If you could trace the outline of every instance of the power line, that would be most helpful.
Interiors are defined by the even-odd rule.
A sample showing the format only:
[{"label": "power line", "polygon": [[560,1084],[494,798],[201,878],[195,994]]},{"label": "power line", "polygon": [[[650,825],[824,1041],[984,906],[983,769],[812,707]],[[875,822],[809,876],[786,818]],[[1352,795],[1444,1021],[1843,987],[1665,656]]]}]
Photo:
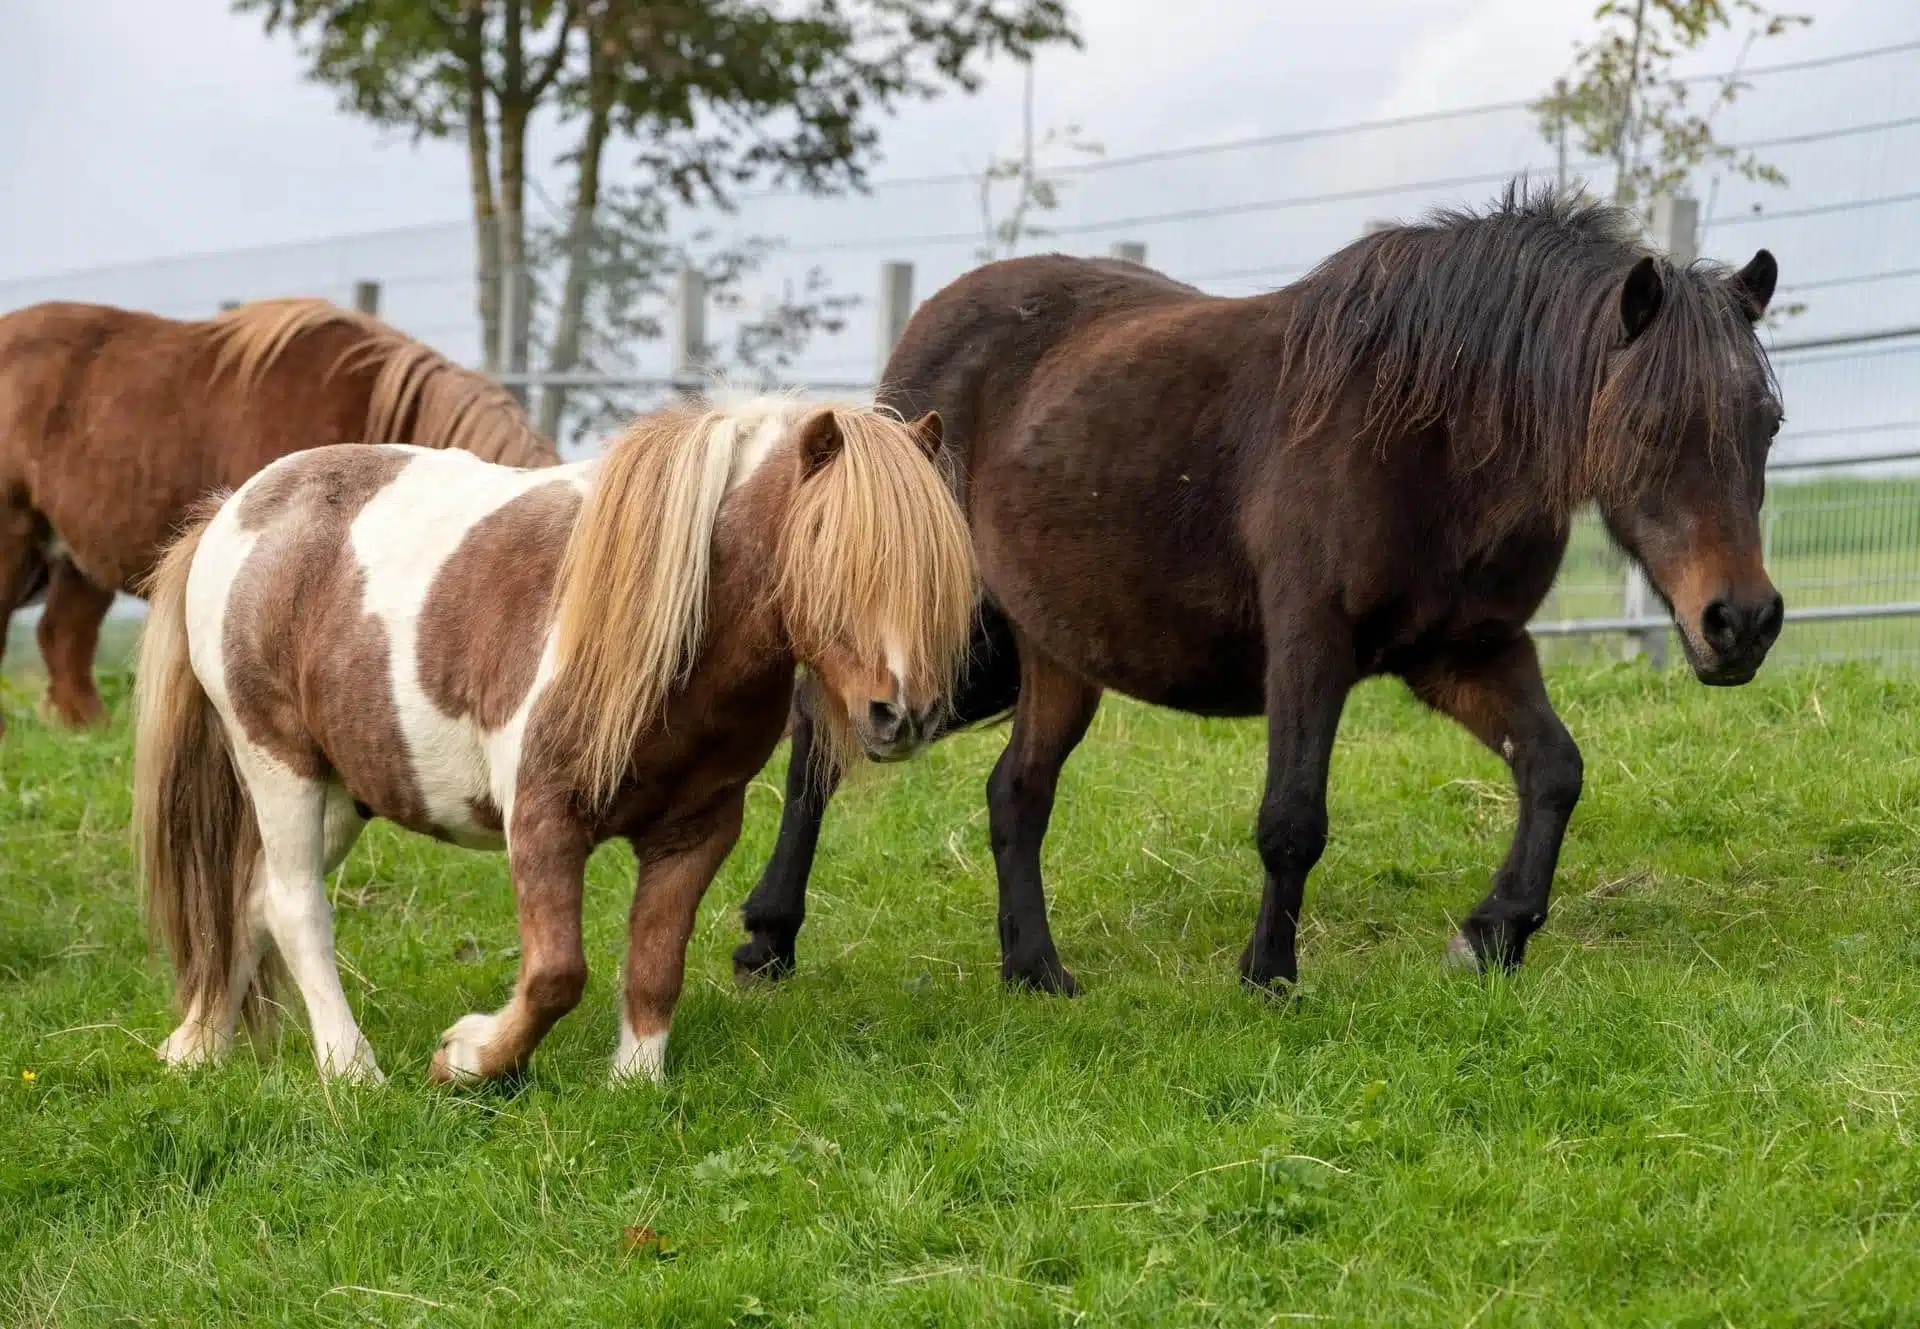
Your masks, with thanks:
[{"label": "power line", "polygon": [[1891,206],[1920,201],[1920,192],[1855,200],[1770,212],[1759,212],[1716,220],[1716,226],[1731,226],[1785,220]]},{"label": "power line", "polygon": [[[1192,157],[1289,144],[1531,109],[1539,99],[1522,99],[1487,103],[1391,117],[1203,143],[1043,168],[1047,175],[1083,175]],[[1920,50],[1920,40],[1908,41],[1750,69],[1687,76],[1677,81],[1688,84],[1753,78],[1827,67]],[[958,172],[920,176],[886,178],[868,183],[869,190],[979,183],[979,173]],[[741,195],[742,200],[805,196],[801,191],[776,189]],[[1811,140],[1819,136],[1792,136],[1775,141],[1757,142],[1746,146],[1755,148]],[[1915,123],[1911,121],[1891,122],[1895,125]]]},{"label": "power line", "polygon": [[1843,286],[1920,277],[1920,268],[1901,269],[1820,279],[1779,287],[1779,293],[1794,293]]}]

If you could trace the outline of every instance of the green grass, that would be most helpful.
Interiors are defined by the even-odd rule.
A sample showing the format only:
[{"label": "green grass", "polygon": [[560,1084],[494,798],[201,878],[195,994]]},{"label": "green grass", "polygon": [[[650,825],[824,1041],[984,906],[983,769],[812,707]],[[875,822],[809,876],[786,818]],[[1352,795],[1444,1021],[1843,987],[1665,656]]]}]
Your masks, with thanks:
[{"label": "green grass", "polygon": [[504,864],[374,827],[333,888],[348,992],[392,1082],[372,1089],[320,1084],[299,1021],[215,1071],[164,1072],[147,1051],[171,1026],[168,981],[146,953],[126,848],[128,745],[124,727],[78,739],[39,728],[26,683],[0,682],[11,731],[0,747],[0,1324],[426,1324],[1912,1324],[1920,1314],[1920,1159],[1912,1128],[1920,1106],[1920,844],[1913,822],[1920,791],[1920,681],[1861,668],[1778,670],[1733,693],[1624,668],[1557,671],[1551,685],[1588,758],[1588,792],[1571,829],[1552,918],[1518,977],[1481,981],[1441,970],[1450,925],[1483,891],[1508,837],[1513,800],[1499,764],[1387,685],[1355,695],[1333,771],[1333,844],[1309,891],[1300,992],[1281,1003],[1243,992],[1233,972],[1257,899],[1249,826],[1262,766],[1261,728],[1110,704],[1067,774],[1046,855],[1057,936],[1086,993],[1072,1003],[1000,991],[980,787],[1002,735],[967,735],[844,796],[826,833],[799,977],[776,990],[739,991],[727,970],[738,903],[769,848],[778,786],[755,785],[746,836],[702,911],[664,1088],[605,1086],[630,858],[612,847],[595,858],[587,900],[593,984],[516,1093],[432,1091],[423,1071],[447,1023],[503,999],[515,966]]}]

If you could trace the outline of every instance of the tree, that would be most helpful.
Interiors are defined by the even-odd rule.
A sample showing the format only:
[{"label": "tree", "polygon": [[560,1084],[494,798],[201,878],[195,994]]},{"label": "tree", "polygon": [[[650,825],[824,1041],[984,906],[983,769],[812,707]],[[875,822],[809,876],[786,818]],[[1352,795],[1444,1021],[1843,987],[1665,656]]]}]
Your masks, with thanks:
[{"label": "tree", "polygon": [[[1034,126],[1034,66],[1030,59],[1023,62],[1022,142],[1019,156],[990,158],[980,177],[980,198],[984,243],[974,252],[983,263],[1015,255],[1025,239],[1045,237],[1051,233],[1043,224],[1033,220],[1034,214],[1054,211],[1067,181],[1058,175],[1044,172],[1036,163],[1036,152],[1061,147],[1082,155],[1096,156],[1104,153],[1103,145],[1083,138],[1079,125],[1048,128],[1036,142]],[[1004,217],[996,215],[995,203],[997,188],[1004,183],[1013,185],[1011,206]]]},{"label": "tree", "polygon": [[[476,251],[477,307],[488,369],[516,373],[528,368],[541,293],[532,287],[536,250],[527,220],[529,128],[538,115],[555,120],[571,144],[559,162],[571,175],[563,244],[544,246],[562,273],[552,303],[545,367],[554,374],[574,369],[590,340],[591,284],[611,245],[626,244],[628,260],[644,257],[663,226],[669,202],[727,208],[736,189],[754,180],[826,193],[863,187],[878,139],[874,120],[906,99],[977,88],[983,63],[1002,52],[1023,58],[1045,43],[1078,41],[1067,0],[455,0],[232,0],[235,11],[260,16],[268,31],[292,34],[314,79],[337,90],[345,106],[377,123],[429,138],[462,138],[466,144]],[[630,152],[625,198],[607,209],[608,157],[623,147]],[[541,423],[557,430],[565,392],[543,393]],[[603,233],[616,223],[629,231],[617,241]]]},{"label": "tree", "polygon": [[[1745,179],[1784,186],[1785,175],[1753,153],[1721,142],[1714,134],[1714,115],[1750,87],[1738,75],[1754,45],[1810,23],[1811,17],[1773,10],[1755,0],[1603,0],[1595,14],[1600,33],[1576,48],[1572,79],[1559,81],[1552,92],[1534,105],[1544,137],[1563,148],[1570,132],[1587,154],[1610,159],[1615,167],[1614,200],[1624,205],[1643,204],[1654,195],[1682,190],[1698,168],[1711,163]],[[1733,73],[1711,83],[1708,97],[1696,97],[1690,82],[1674,75],[1674,62],[1718,33],[1736,31],[1743,22],[1747,26],[1741,56]]]}]

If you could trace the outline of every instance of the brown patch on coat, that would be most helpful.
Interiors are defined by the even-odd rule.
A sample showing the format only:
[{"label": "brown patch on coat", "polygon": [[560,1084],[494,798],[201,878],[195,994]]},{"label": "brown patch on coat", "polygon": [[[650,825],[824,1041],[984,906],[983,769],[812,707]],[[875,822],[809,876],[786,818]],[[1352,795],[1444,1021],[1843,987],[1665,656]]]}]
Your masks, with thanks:
[{"label": "brown patch on coat", "polygon": [[[364,578],[348,542],[350,524],[370,500],[404,471],[410,457],[397,449],[350,447],[316,449],[281,463],[263,484],[268,491],[254,504],[252,491],[240,496],[240,520],[259,522],[260,537],[232,586],[223,633],[226,684],[235,716],[247,737],[303,777],[321,780],[333,772],[328,750],[386,754],[386,760],[356,764],[347,791],[375,814],[419,830],[427,827],[426,808],[412,769],[391,687],[388,636],[382,623],[363,609]],[[302,686],[313,669],[305,663],[318,652],[327,658],[326,676],[355,680],[352,690]]]},{"label": "brown patch on coat", "polygon": [[[59,532],[77,570],[95,586],[135,593],[198,499],[212,492],[237,489],[271,462],[298,451],[342,443],[389,442],[469,450],[486,459],[518,466],[551,466],[559,457],[511,396],[485,376],[460,366],[376,319],[316,299],[251,303],[207,321],[184,321],[103,305],[49,301],[0,316],[0,502]],[[53,674],[66,696],[88,695],[92,653],[84,618],[70,632],[61,622]],[[0,598],[0,628],[19,601]],[[14,566],[0,561],[0,592]]]},{"label": "brown patch on coat", "polygon": [[500,809],[491,797],[482,797],[468,800],[469,814],[474,824],[487,831],[497,834],[504,833],[504,820]]},{"label": "brown patch on coat", "polygon": [[483,729],[496,730],[512,719],[533,684],[546,638],[557,571],[583,500],[572,482],[556,481],[526,491],[478,522],[435,576],[421,611],[418,642],[419,681],[428,698],[449,718],[472,717]]}]

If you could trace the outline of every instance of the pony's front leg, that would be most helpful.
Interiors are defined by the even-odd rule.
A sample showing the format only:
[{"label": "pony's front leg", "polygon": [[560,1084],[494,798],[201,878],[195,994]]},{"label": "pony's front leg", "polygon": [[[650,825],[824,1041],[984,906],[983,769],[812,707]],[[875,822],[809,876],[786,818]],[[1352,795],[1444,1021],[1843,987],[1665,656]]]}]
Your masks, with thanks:
[{"label": "pony's front leg", "polygon": [[1490,892],[1475,908],[1447,949],[1452,960],[1478,968],[1519,966],[1528,938],[1546,922],[1552,881],[1565,829],[1582,791],[1583,764],[1579,749],[1552,708],[1544,687],[1534,643],[1524,631],[1493,651],[1443,658],[1407,680],[1422,701],[1452,718],[1507,761],[1515,777],[1519,806],[1517,832]]},{"label": "pony's front leg", "polygon": [[96,585],[65,558],[52,562],[45,606],[36,634],[48,676],[48,689],[41,706],[43,716],[73,728],[97,724],[107,719],[107,712],[94,683],[93,668],[101,624],[114,602],[115,591]]},{"label": "pony's front leg", "polygon": [[665,1051],[673,1013],[683,986],[686,953],[700,901],[739,836],[745,790],[730,793],[699,823],[675,834],[671,849],[637,842],[634,847],[639,861],[638,881],[630,913],[621,1038],[611,1074],[615,1082],[642,1077],[657,1081],[663,1077]]},{"label": "pony's front leg", "polygon": [[1270,610],[1266,697],[1269,738],[1267,782],[1257,820],[1256,841],[1265,872],[1263,895],[1252,935],[1240,961],[1243,981],[1257,988],[1271,988],[1297,980],[1297,929],[1307,878],[1324,851],[1328,828],[1326,792],[1331,754],[1346,695],[1355,681],[1353,642],[1343,624],[1319,621],[1319,615]]},{"label": "pony's front leg", "polygon": [[438,1083],[500,1076],[523,1068],[549,1029],[580,1001],[588,976],[580,934],[584,872],[592,847],[591,835],[560,799],[523,796],[516,801],[508,833],[510,869],[515,890],[521,962],[513,996],[498,1012],[465,1015],[447,1031],[429,1069],[429,1079]]}]

